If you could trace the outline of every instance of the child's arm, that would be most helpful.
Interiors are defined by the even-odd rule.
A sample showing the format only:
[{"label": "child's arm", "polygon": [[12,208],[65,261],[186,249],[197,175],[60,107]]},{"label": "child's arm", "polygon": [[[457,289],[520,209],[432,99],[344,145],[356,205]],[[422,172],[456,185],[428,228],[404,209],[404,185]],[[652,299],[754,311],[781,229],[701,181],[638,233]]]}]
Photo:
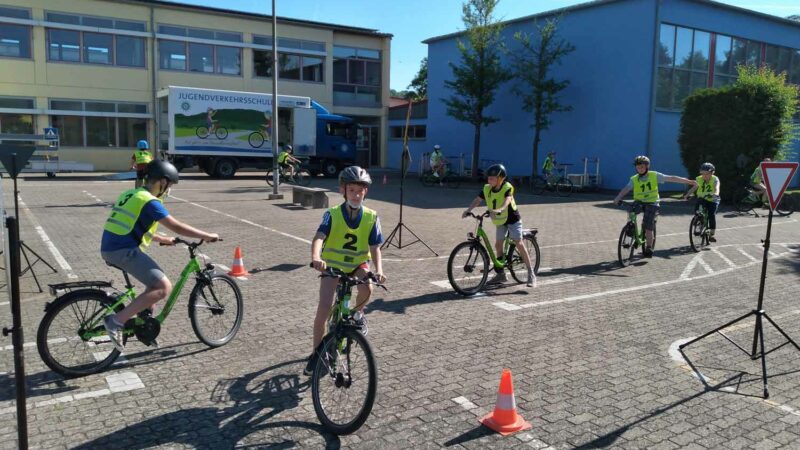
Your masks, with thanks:
[{"label": "child's arm", "polygon": [[664,175],[664,181],[669,182],[685,184],[692,186],[697,186],[697,182],[695,180],[691,180],[686,178],[668,175]]},{"label": "child's arm", "polygon": [[321,254],[323,243],[326,238],[325,234],[321,232],[317,232],[312,241],[311,250],[311,254],[312,264],[315,270],[324,271],[327,267],[325,262],[321,258]]},{"label": "child's arm", "polygon": [[632,189],[631,186],[626,186],[619,192],[613,201],[613,203],[618,204],[625,195]]},{"label": "child's arm", "polygon": [[466,217],[468,213],[470,213],[472,209],[476,207],[482,202],[482,198],[480,196],[476,196],[476,197],[462,215],[462,218]]},{"label": "child's arm", "polygon": [[683,197],[684,199],[688,199],[698,188],[698,186],[696,185],[690,188]]},{"label": "child's arm", "polygon": [[721,184],[718,178],[717,177],[717,181],[714,194],[712,195],[719,197],[720,195],[720,186]]},{"label": "child's arm", "polygon": [[162,245],[166,245],[170,246],[175,245],[174,238],[172,237],[163,236],[156,234],[155,233],[152,237],[152,241],[156,242]]},{"label": "child's arm", "polygon": [[370,251],[373,262],[374,260],[375,268],[374,274],[378,279],[378,283],[384,283],[386,279],[385,275],[383,274],[382,263],[382,255],[380,245],[370,245]]},{"label": "child's arm", "polygon": [[496,214],[501,214],[504,209],[508,207],[513,199],[513,196],[509,195],[510,196],[506,197],[502,205],[497,209],[493,211]]}]

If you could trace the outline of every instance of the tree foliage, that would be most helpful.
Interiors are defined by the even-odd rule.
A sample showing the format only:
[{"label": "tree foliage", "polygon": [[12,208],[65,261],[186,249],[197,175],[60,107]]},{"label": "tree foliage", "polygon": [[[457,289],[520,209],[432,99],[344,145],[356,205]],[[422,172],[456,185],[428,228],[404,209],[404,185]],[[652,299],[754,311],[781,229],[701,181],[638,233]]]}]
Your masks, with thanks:
[{"label": "tree foliage", "polygon": [[474,128],[474,138],[471,173],[473,178],[477,178],[480,153],[480,140],[481,128],[496,122],[500,119],[486,115],[485,111],[494,101],[498,87],[510,79],[510,74],[501,66],[502,40],[502,24],[496,21],[493,14],[499,0],[466,0],[462,7],[462,20],[465,26],[465,40],[460,39],[456,42],[460,53],[460,64],[449,63],[453,75],[452,79],[444,82],[446,88],[454,92],[451,96],[442,100],[447,108],[447,114],[459,121],[470,123]]},{"label": "tree foliage", "polygon": [[757,165],[766,157],[780,160],[789,157],[789,147],[795,135],[795,129],[792,119],[798,106],[798,86],[786,84],[786,73],[776,74],[769,67],[738,66],[739,78],[734,84],[716,89],[703,89],[696,91],[686,98],[681,121],[679,139],[681,159],[689,174],[696,174],[700,164],[707,161],[714,164],[722,184],[722,195],[729,199],[747,180]]},{"label": "tree foliage", "polygon": [[419,70],[408,86],[409,92],[413,97],[414,100],[419,100],[427,98],[427,85],[428,63],[427,57],[424,57],[421,61]]}]

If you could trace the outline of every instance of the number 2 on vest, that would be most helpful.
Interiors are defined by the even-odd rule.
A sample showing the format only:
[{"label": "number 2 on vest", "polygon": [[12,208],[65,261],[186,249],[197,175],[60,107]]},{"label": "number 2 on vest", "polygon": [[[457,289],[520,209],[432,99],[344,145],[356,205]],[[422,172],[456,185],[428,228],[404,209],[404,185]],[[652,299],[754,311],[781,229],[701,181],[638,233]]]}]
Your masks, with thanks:
[{"label": "number 2 on vest", "polygon": [[357,236],[353,234],[347,233],[344,237],[349,241],[343,245],[344,249],[353,251],[357,251],[357,249],[355,245],[357,241]]}]

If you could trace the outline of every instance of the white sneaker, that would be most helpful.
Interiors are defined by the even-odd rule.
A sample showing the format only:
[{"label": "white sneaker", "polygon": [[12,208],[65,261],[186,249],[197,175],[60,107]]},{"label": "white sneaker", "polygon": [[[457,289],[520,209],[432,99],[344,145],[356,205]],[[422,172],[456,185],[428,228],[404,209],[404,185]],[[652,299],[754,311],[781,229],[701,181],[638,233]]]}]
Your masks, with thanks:
[{"label": "white sneaker", "polygon": [[108,335],[115,347],[119,352],[124,352],[123,331],[124,326],[117,325],[117,323],[112,319],[113,315],[109,315],[104,318],[104,326]]},{"label": "white sneaker", "polygon": [[528,272],[528,277],[526,286],[529,287],[533,288],[537,287],[537,280],[536,275],[532,272]]},{"label": "white sneaker", "polygon": [[437,178],[439,178],[439,176],[438,172],[433,172],[433,176]]}]

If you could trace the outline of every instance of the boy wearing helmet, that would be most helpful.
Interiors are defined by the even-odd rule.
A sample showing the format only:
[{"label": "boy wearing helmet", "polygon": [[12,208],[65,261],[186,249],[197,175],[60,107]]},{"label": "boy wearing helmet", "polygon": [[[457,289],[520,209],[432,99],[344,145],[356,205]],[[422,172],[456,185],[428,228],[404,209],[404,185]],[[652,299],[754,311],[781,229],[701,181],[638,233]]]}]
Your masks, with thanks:
[{"label": "boy wearing helmet", "polygon": [[139,140],[137,144],[137,151],[134,152],[131,161],[131,168],[136,170],[135,188],[139,188],[144,184],[145,172],[146,167],[153,159],[152,155],[149,151],[149,143],[145,140]]},{"label": "boy wearing helmet", "polygon": [[[524,249],[525,247],[522,241],[523,228],[520,214],[513,196],[514,188],[506,179],[507,174],[505,167],[501,164],[496,164],[489,167],[486,172],[488,184],[486,184],[462,215],[462,219],[484,200],[489,208],[492,221],[497,226],[495,245],[496,253],[500,258],[504,257],[503,248],[506,232],[519,249]],[[528,272],[527,287],[534,287],[536,282],[535,275],[532,270],[530,258],[526,251],[520,251]],[[488,283],[496,284],[508,281],[503,268],[495,268],[496,274]]]},{"label": "boy wearing helmet", "polygon": [[718,177],[714,175],[715,169],[713,164],[707,162],[700,165],[700,176],[696,177],[696,184],[684,195],[684,199],[688,199],[691,194],[697,191],[697,203],[695,208],[695,212],[702,203],[708,212],[709,230],[709,242],[717,242],[714,236],[716,225],[716,219],[715,215],[720,202],[720,183]]},{"label": "boy wearing helmet", "polygon": [[[750,181],[751,186],[755,192],[762,201],[766,208],[768,206],[768,202],[766,190],[766,187],[763,182],[762,177],[762,173],[760,164],[755,167],[753,174],[751,174]],[[765,157],[762,162],[770,162],[772,158]]]},{"label": "boy wearing helmet", "polygon": [[546,179],[549,178],[555,167],[555,158],[556,152],[550,151],[547,155],[542,167],[542,172]]},{"label": "boy wearing helmet", "polygon": [[[361,279],[365,277],[370,270],[369,264],[370,254],[375,266],[374,273],[382,284],[386,278],[383,274],[380,246],[383,242],[379,220],[376,212],[362,205],[372,181],[367,171],[358,166],[348,166],[339,174],[339,190],[344,196],[345,202],[326,211],[312,243],[311,250],[312,267],[322,272],[329,266]],[[320,281],[320,297],[313,328],[313,350],[304,370],[304,375],[311,375],[314,367],[316,350],[322,340],[326,320],[329,316],[338,282],[338,278],[322,277]],[[355,306],[350,309],[359,312],[369,300],[372,290],[371,284],[358,285],[358,291]],[[362,318],[362,333],[367,333],[365,318]]]},{"label": "boy wearing helmet", "polygon": [[123,351],[123,341],[122,330],[126,322],[135,315],[146,309],[150,309],[156,303],[169,295],[172,286],[165,274],[155,261],[143,252],[152,240],[165,245],[174,245],[174,239],[157,235],[156,230],[159,224],[178,234],[213,242],[219,239],[217,233],[206,233],[181,222],[170,215],[163,205],[162,199],[167,193],[171,185],[178,183],[179,179],[178,171],[171,163],[161,160],[155,160],[147,165],[144,186],[123,192],[114,204],[112,211],[105,224],[101,242],[101,256],[106,262],[127,272],[145,285],[146,289],[121,311],[105,317],[104,322],[107,333],[118,350]]},{"label": "boy wearing helmet", "polygon": [[286,174],[290,177],[294,177],[294,164],[299,164],[301,161],[293,156],[293,147],[287,144],[284,148],[284,150],[279,153],[278,160],[279,165],[282,170],[284,174]]},{"label": "boy wearing helmet", "polygon": [[440,149],[440,145],[436,144],[432,153],[431,153],[429,162],[433,176],[436,177],[443,177],[444,175],[445,159]]},{"label": "boy wearing helmet", "polygon": [[656,217],[660,206],[660,199],[657,185],[666,182],[682,183],[692,186],[698,185],[695,181],[680,177],[668,175],[649,170],[650,160],[647,156],[635,156],[634,163],[637,173],[631,177],[629,182],[618,194],[614,200],[614,204],[621,204],[621,200],[629,191],[634,190],[633,198],[636,203],[643,205],[644,216],[643,227],[645,231],[646,245],[644,252],[644,257],[651,258],[653,253],[654,229]]}]

